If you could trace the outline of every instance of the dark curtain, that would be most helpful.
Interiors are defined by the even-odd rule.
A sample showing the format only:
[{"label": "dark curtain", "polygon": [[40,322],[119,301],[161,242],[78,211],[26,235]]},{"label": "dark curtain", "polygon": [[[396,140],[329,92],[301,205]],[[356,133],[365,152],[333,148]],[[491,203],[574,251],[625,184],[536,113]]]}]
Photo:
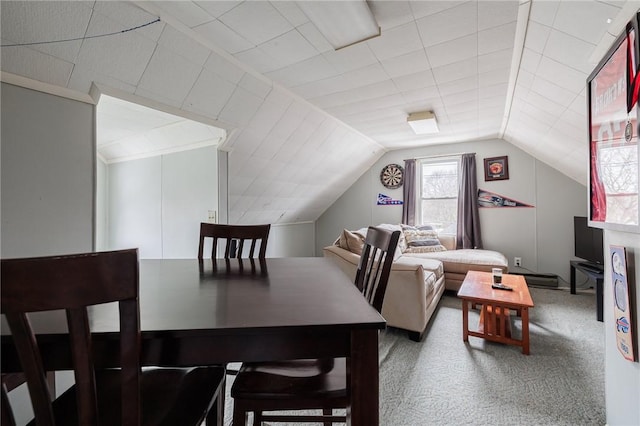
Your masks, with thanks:
[{"label": "dark curtain", "polygon": [[416,170],[415,172],[416,163],[416,159],[405,160],[404,167],[403,205],[402,216],[402,223],[410,225],[415,225],[416,197]]},{"label": "dark curtain", "polygon": [[476,169],[475,154],[463,154],[461,158],[461,180],[458,198],[458,211],[457,226],[456,249],[481,249],[482,245],[478,207],[477,200],[478,195],[476,173]]}]

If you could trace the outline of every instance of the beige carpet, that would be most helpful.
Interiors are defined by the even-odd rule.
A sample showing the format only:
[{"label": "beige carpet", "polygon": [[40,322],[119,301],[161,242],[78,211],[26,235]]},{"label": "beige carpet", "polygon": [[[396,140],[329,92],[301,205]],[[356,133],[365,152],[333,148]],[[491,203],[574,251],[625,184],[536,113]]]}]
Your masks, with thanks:
[{"label": "beige carpet", "polygon": [[[380,424],[384,426],[455,425],[605,425],[604,390],[604,324],[596,321],[594,293],[586,291],[574,296],[566,290],[530,288],[536,306],[530,312],[531,355],[523,355],[518,347],[502,345],[471,337],[467,345],[462,341],[461,302],[452,294],[445,293],[421,343],[411,342],[401,330],[388,329],[380,335]],[[225,424],[231,424],[232,400],[227,398]],[[515,335],[519,332],[519,319],[513,322]],[[469,324],[475,324],[475,318],[472,312]]]}]

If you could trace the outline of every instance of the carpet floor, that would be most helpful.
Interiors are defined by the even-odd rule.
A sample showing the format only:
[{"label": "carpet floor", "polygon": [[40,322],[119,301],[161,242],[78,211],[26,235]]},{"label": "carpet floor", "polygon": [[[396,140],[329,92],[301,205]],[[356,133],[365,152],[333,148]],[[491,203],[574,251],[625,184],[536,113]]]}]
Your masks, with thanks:
[{"label": "carpet floor", "polygon": [[[572,296],[567,289],[530,288],[535,307],[530,310],[531,355],[523,355],[519,347],[504,345],[469,336],[469,343],[462,342],[462,316],[461,301],[452,293],[446,292],[431,320],[423,341],[418,343],[409,340],[405,331],[389,328],[380,334],[380,425],[385,426],[452,425],[605,425],[604,376],[604,324],[596,320],[595,295],[587,290]],[[233,402],[227,393],[225,423],[230,426]],[[514,336],[520,332],[520,320],[513,317],[512,325]],[[469,324],[477,324],[478,313],[471,311]],[[229,375],[227,392],[233,380]]]}]

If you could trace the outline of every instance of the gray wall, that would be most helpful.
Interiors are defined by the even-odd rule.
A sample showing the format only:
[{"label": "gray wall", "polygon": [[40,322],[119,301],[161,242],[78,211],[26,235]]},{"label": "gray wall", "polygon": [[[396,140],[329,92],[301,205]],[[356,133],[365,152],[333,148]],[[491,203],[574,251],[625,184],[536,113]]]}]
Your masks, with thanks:
[{"label": "gray wall", "polygon": [[2,218],[1,249],[2,257],[19,257],[90,251],[93,247],[95,145],[94,140],[94,106],[3,83],[1,87],[1,135],[2,139],[1,158],[1,210]]},{"label": "gray wall", "polygon": [[[604,300],[605,358],[605,381],[606,415],[607,426],[616,426],[640,425],[640,403],[638,399],[640,394],[640,362],[631,362],[623,358],[617,348],[615,339],[616,321],[613,311],[614,306],[611,267],[610,262],[605,262]],[[635,326],[636,352],[638,348],[638,343],[640,327],[640,234],[634,234],[615,231],[605,231],[605,253],[609,253],[609,246],[614,245],[626,247],[627,251],[628,266],[633,263],[634,267],[629,274],[629,284],[633,290],[630,297],[630,304],[636,310],[631,320]],[[640,359],[640,354],[636,353],[636,359]]]},{"label": "gray wall", "polygon": [[[573,215],[586,215],[586,188],[537,160],[518,148],[502,140],[471,142],[392,151],[386,154],[319,218],[316,224],[316,254],[321,255],[323,247],[332,243],[343,228],[354,229],[381,223],[400,223],[402,206],[377,206],[376,201],[379,192],[396,199],[403,200],[402,187],[391,191],[380,184],[379,175],[384,165],[391,163],[404,164],[404,159],[467,152],[476,152],[478,187],[535,206],[534,208],[480,208],[480,217],[484,248],[498,250],[507,256],[512,267],[514,256],[522,257],[524,269],[541,273],[556,273],[568,283],[569,277],[569,260],[573,258]],[[501,181],[484,182],[483,158],[508,155],[510,179]]]}]

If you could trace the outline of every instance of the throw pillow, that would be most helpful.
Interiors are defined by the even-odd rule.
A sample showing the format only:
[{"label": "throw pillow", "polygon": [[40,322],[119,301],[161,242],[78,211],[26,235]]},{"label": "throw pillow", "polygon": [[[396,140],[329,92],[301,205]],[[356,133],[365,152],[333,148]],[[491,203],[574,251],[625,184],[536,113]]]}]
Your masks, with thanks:
[{"label": "throw pillow", "polygon": [[421,253],[445,250],[438,238],[437,232],[429,225],[421,227],[415,227],[403,225],[403,231],[408,247],[406,252],[411,253]]},{"label": "throw pillow", "polygon": [[446,251],[446,248],[442,245],[438,244],[440,245],[424,246],[412,246],[408,248],[405,252],[406,253],[429,253],[442,251]]},{"label": "throw pillow", "polygon": [[364,243],[365,236],[360,231],[356,231],[352,232],[344,228],[339,238],[336,242],[338,246],[356,254],[362,254]]}]

